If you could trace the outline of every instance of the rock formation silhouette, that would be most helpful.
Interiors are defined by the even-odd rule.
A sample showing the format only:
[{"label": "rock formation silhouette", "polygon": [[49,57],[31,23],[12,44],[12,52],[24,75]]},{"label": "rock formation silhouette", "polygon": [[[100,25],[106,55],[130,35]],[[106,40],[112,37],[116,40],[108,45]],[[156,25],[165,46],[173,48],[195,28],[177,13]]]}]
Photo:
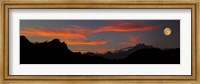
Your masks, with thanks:
[{"label": "rock formation silhouette", "polygon": [[20,36],[20,64],[180,64],[180,48],[172,49],[162,49],[156,48],[152,46],[148,46],[144,44],[139,44],[135,46],[131,47],[124,48],[112,52],[108,52],[103,54],[99,54],[91,52],[84,53],[76,52],[71,51],[65,43],[60,41],[59,39],[52,39],[54,40],[48,42],[34,43],[30,42],[25,36]]}]

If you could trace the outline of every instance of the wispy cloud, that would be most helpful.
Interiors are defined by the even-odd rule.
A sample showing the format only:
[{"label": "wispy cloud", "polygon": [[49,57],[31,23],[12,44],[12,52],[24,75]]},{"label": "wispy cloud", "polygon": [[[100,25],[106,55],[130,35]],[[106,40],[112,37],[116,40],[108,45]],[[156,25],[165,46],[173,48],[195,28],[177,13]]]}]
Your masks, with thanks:
[{"label": "wispy cloud", "polygon": [[82,38],[86,36],[91,30],[77,26],[71,26],[73,27],[65,28],[56,28],[52,29],[48,28],[39,28],[41,29],[33,28],[23,28],[23,31],[22,29],[20,33],[21,35],[30,36],[39,36],[54,37],[64,37],[71,38],[75,38],[79,37],[77,38]]},{"label": "wispy cloud", "polygon": [[106,44],[111,41],[109,40],[104,39],[92,40],[93,41],[87,40],[82,40],[78,39],[80,40],[66,40],[64,41],[68,44],[75,45],[99,45]]},{"label": "wispy cloud", "polygon": [[128,45],[128,46],[137,44],[138,42],[142,40],[142,38],[140,37],[133,37],[129,38],[129,41],[125,42],[121,42],[122,45]]},{"label": "wispy cloud", "polygon": [[92,50],[93,52],[98,53],[104,53],[109,51],[113,51],[117,49],[113,48],[99,48],[93,49],[79,48],[75,48],[77,49],[73,51],[78,52],[80,52],[85,53]]},{"label": "wispy cloud", "polygon": [[118,23],[120,24],[116,24],[107,26],[103,26],[96,29],[93,31],[97,33],[98,32],[104,32],[108,31],[119,32],[127,32],[142,31],[147,31],[156,29],[160,27],[160,26],[155,25],[157,26],[147,26],[139,25],[131,23]]},{"label": "wispy cloud", "polygon": [[[68,44],[79,45],[96,45],[105,44],[109,42],[108,40],[92,40],[94,41],[84,40],[89,38],[86,37],[91,34],[95,34],[95,33],[111,31],[112,32],[129,32],[144,31],[148,31],[156,29],[160,27],[160,26],[155,25],[149,26],[144,25],[140,25],[128,22],[117,22],[117,24],[113,24],[105,26],[100,26],[93,29],[89,28],[85,28],[77,25],[73,25],[69,27],[65,28],[32,28],[22,28],[20,35],[31,36],[36,36],[51,37],[68,38],[66,39],[65,39]],[[133,40],[137,40],[140,38],[132,38],[132,42],[137,42]],[[76,40],[71,41],[67,39],[74,39]],[[125,42],[121,44],[130,44],[126,42]]]}]

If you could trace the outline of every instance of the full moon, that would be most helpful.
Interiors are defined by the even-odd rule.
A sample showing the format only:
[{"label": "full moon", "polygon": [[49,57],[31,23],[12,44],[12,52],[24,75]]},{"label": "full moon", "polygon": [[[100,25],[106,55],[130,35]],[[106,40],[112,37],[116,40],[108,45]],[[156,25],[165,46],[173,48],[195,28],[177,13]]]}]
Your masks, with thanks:
[{"label": "full moon", "polygon": [[171,35],[171,29],[169,28],[165,28],[164,30],[164,34],[167,36]]}]

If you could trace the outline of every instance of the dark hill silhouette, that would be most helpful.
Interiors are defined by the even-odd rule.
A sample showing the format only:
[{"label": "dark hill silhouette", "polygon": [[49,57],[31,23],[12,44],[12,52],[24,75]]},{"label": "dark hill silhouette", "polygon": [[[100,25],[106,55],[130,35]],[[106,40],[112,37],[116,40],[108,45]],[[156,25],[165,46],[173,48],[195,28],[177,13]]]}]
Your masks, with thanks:
[{"label": "dark hill silhouette", "polygon": [[145,45],[144,43],[140,43],[135,46],[131,47],[123,48],[119,50],[115,50],[114,52],[110,52],[110,51],[104,54],[103,57],[110,59],[121,59],[125,58],[129,55],[133,53],[138,50],[143,49],[154,48],[151,46]]},{"label": "dark hill silhouette", "polygon": [[[146,49],[141,49],[131,54],[125,59],[122,61],[132,61],[132,63],[137,64],[155,64],[159,63],[164,64],[166,63],[171,64],[175,64],[180,63],[180,49],[176,48],[178,49],[168,49],[164,50],[157,48],[148,48]],[[138,59],[135,59],[136,58]]]},{"label": "dark hill silhouette", "polygon": [[[165,49],[165,50],[153,47],[154,46],[148,46],[144,44],[139,44],[133,47],[124,48],[113,52],[108,52],[104,54],[99,54],[91,52],[85,53],[83,54],[79,52],[72,52],[63,41],[61,43],[59,39],[53,39],[52,41],[46,42],[36,43],[32,43],[24,36],[20,36],[20,64],[180,64],[180,50],[179,48],[175,49]],[[111,57],[106,57],[106,56],[110,56]]]}]

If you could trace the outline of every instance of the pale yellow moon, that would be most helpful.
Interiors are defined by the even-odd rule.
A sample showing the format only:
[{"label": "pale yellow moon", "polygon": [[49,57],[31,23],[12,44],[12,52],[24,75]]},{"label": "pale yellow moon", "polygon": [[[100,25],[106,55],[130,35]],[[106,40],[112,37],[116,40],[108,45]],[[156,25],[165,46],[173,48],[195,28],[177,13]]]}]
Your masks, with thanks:
[{"label": "pale yellow moon", "polygon": [[170,28],[165,28],[164,30],[164,34],[167,36],[171,35],[172,32]]}]

